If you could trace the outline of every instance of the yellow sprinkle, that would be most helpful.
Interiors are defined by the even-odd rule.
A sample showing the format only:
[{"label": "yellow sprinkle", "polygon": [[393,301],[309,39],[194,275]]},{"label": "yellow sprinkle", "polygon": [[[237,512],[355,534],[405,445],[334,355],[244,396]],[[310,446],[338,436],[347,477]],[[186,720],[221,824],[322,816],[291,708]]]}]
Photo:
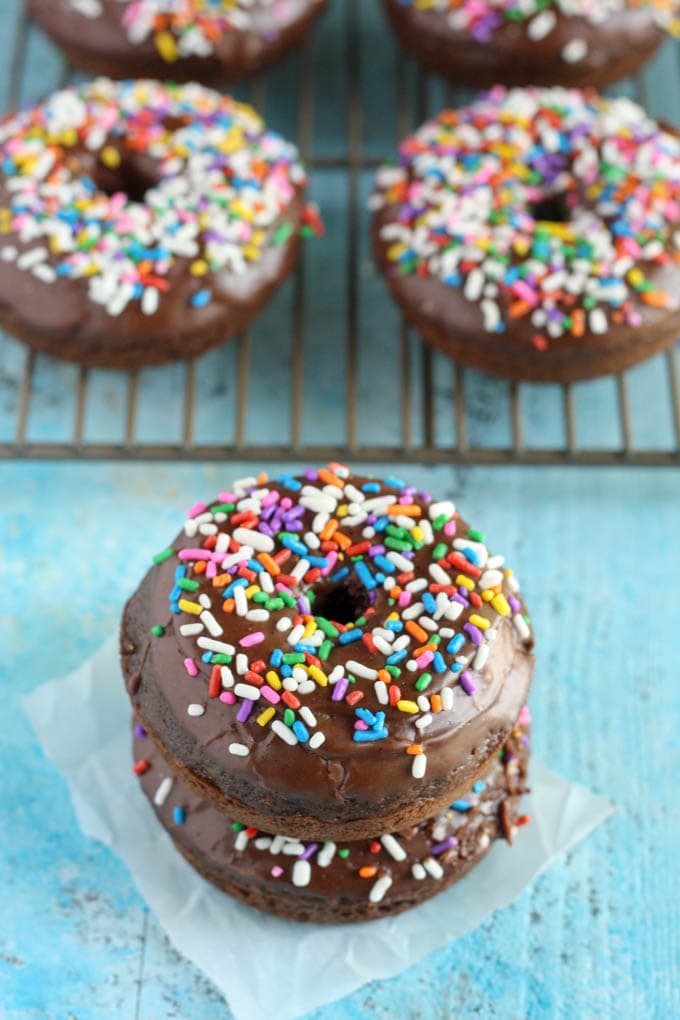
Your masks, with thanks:
[{"label": "yellow sprinkle", "polygon": [[272,670],[266,672],[265,676],[270,686],[275,690],[280,690],[282,686],[280,679],[277,673]]},{"label": "yellow sprinkle", "polygon": [[256,720],[259,725],[263,727],[266,726],[275,714],[275,709],[271,706],[266,709],[258,716]]},{"label": "yellow sprinkle", "polygon": [[317,626],[313,618],[305,627],[301,640],[303,641],[310,637],[316,630]]},{"label": "yellow sprinkle", "polygon": [[337,507],[335,513],[336,517],[341,518],[347,516],[348,512],[348,505],[344,504],[346,505],[341,505]]},{"label": "yellow sprinkle", "polygon": [[492,607],[502,616],[507,616],[511,614],[511,610],[506,598],[501,592],[492,599]]},{"label": "yellow sprinkle", "polygon": [[485,618],[477,614],[473,614],[469,617],[469,621],[480,629],[485,630],[489,628],[490,622]]},{"label": "yellow sprinkle", "polygon": [[328,677],[320,668],[312,664],[308,669],[308,675],[320,686],[325,687],[328,683]]},{"label": "yellow sprinkle", "polygon": [[101,150],[100,157],[102,163],[110,169],[114,169],[120,166],[121,162],[121,156],[117,149],[113,146],[107,145]]},{"label": "yellow sprinkle", "polygon": [[474,589],[475,585],[474,581],[465,575],[459,574],[456,578],[456,586],[462,586],[470,591]]},{"label": "yellow sprinkle", "polygon": [[155,45],[162,59],[170,63],[178,60],[179,54],[175,40],[171,33],[167,31],[161,31],[155,35]]},{"label": "yellow sprinkle", "polygon": [[204,608],[200,604],[183,599],[179,599],[179,608],[183,611],[195,615],[200,615]]},{"label": "yellow sprinkle", "polygon": [[494,590],[489,588],[482,592],[482,598],[486,603],[491,602],[495,594]]},{"label": "yellow sprinkle", "polygon": [[411,530],[411,536],[417,541],[424,541],[425,537],[424,533],[420,527],[416,525]]},{"label": "yellow sprinkle", "polygon": [[197,276],[205,275],[208,271],[209,267],[206,261],[202,259],[198,259],[191,263],[190,268],[190,275]]},{"label": "yellow sprinkle", "polygon": [[638,268],[632,268],[628,274],[628,280],[634,287],[644,282],[645,277],[643,272]]},{"label": "yellow sprinkle", "polygon": [[63,146],[70,147],[74,146],[78,140],[78,134],[74,128],[66,128],[60,135],[59,141]]},{"label": "yellow sprinkle", "polygon": [[393,611],[394,612],[390,613],[386,619],[389,621],[397,620],[399,619],[399,615],[397,612]]},{"label": "yellow sprinkle", "polygon": [[245,589],[245,594],[248,599],[251,599],[254,594],[260,592],[260,586],[256,584],[252,584]]},{"label": "yellow sprinkle", "polygon": [[411,714],[416,714],[419,710],[417,703],[411,700],[405,700],[403,699],[398,701],[396,706],[400,711],[405,712]]}]

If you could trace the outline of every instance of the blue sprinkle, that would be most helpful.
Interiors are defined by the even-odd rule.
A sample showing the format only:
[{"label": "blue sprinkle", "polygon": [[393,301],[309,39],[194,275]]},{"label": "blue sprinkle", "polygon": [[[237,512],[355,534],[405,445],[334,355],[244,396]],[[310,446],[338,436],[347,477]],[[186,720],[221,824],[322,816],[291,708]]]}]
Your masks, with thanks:
[{"label": "blue sprinkle", "polygon": [[385,531],[387,527],[390,522],[388,517],[384,515],[377,518],[373,525],[374,531],[379,532]]},{"label": "blue sprinkle", "polygon": [[285,486],[294,491],[298,491],[302,488],[302,484],[292,476],[286,474],[282,474],[275,477],[274,481]]},{"label": "blue sprinkle", "polygon": [[368,482],[362,485],[362,491],[369,493],[376,493],[380,492],[380,485],[375,482]]},{"label": "blue sprinkle", "polygon": [[186,576],[187,570],[186,566],[182,565],[178,565],[175,570],[175,579],[176,581]]},{"label": "blue sprinkle", "polygon": [[472,791],[475,793],[480,793],[484,791],[486,787],[486,783],[482,780],[478,780],[472,787]]},{"label": "blue sprinkle", "polygon": [[213,654],[211,651],[207,651],[202,654],[201,659],[203,661],[207,663],[211,663]]},{"label": "blue sprinkle", "polygon": [[273,667],[278,668],[282,661],[283,657],[283,652],[281,648],[277,646],[272,653],[270,658],[270,662]]},{"label": "blue sprinkle", "polygon": [[284,535],[281,540],[283,545],[300,556],[307,558],[309,551],[306,545],[305,545],[292,536],[290,535]]},{"label": "blue sprinkle", "polygon": [[185,811],[183,807],[178,805],[173,808],[173,820],[175,824],[179,825],[183,825],[185,822]]},{"label": "blue sprinkle", "polygon": [[342,633],[339,638],[339,643],[343,645],[348,644],[361,639],[363,633],[360,629],[356,628],[355,629]]},{"label": "blue sprinkle", "polygon": [[175,585],[172,589],[170,593],[169,598],[171,602],[177,601],[184,596],[183,590],[179,586]]},{"label": "blue sprinkle", "polygon": [[333,574],[328,579],[333,582],[341,580],[349,575],[350,571],[348,567],[343,567],[338,571]]},{"label": "blue sprinkle", "polygon": [[408,650],[404,649],[400,651],[393,654],[387,658],[387,665],[394,665],[403,660],[407,655],[407,651]]},{"label": "blue sprinkle", "polygon": [[455,810],[461,812],[466,812],[470,810],[473,804],[463,799],[453,801],[452,808]]},{"label": "blue sprinkle", "polygon": [[391,477],[385,480],[385,485],[399,489],[405,488],[406,483],[395,477]]},{"label": "blue sprinkle", "polygon": [[309,732],[301,720],[296,720],[293,724],[292,728],[299,741],[302,743],[309,741]]},{"label": "blue sprinkle", "polygon": [[292,667],[288,664],[283,664],[280,668],[281,675],[285,678],[292,676]]},{"label": "blue sprinkle", "polygon": [[376,582],[371,572],[364,562],[359,561],[355,563],[355,570],[358,576],[366,588],[366,589],[370,591],[376,588]]},{"label": "blue sprinkle", "polygon": [[228,598],[232,596],[236,588],[241,587],[249,587],[249,581],[245,578],[237,578],[231,583],[223,593],[223,598]]},{"label": "blue sprinkle", "polygon": [[403,622],[400,620],[392,620],[386,622],[385,625],[386,629],[396,632],[399,632],[403,630],[404,626]]},{"label": "blue sprinkle", "polygon": [[446,666],[443,657],[439,651],[436,651],[433,657],[432,664],[434,671],[438,674],[446,672]]},{"label": "blue sprinkle", "polygon": [[426,610],[429,614],[434,614],[436,611],[436,602],[433,596],[429,591],[424,591],[421,597],[421,600]]},{"label": "blue sprinkle", "polygon": [[179,603],[177,602],[171,602],[170,605],[171,612],[178,614],[180,613]]},{"label": "blue sprinkle", "polygon": [[[365,722],[372,727],[377,723],[377,716],[369,710],[365,708],[356,708],[355,712],[358,718]],[[382,713],[383,719],[384,721],[384,713]]]},{"label": "blue sprinkle", "polygon": [[306,558],[310,564],[310,565],[318,567],[322,570],[328,566],[328,562],[327,558],[310,555],[307,552]]},{"label": "blue sprinkle", "polygon": [[201,289],[193,294],[190,299],[190,304],[196,308],[202,308],[209,304],[212,298],[212,292],[208,289]]},{"label": "blue sprinkle", "polygon": [[396,572],[396,565],[386,557],[382,555],[376,555],[374,558],[374,563],[385,572],[390,574]]},{"label": "blue sprinkle", "polygon": [[386,729],[376,730],[370,729],[372,730],[354,730],[353,735],[354,741],[361,742],[369,742],[384,739],[388,736],[388,732]]},{"label": "blue sprinkle", "polygon": [[466,637],[461,633],[457,633],[448,643],[446,651],[450,654],[456,654],[462,647],[465,643]]},{"label": "blue sprinkle", "polygon": [[476,551],[468,547],[467,547],[461,551],[463,551],[463,555],[474,565],[479,565],[480,559]]}]

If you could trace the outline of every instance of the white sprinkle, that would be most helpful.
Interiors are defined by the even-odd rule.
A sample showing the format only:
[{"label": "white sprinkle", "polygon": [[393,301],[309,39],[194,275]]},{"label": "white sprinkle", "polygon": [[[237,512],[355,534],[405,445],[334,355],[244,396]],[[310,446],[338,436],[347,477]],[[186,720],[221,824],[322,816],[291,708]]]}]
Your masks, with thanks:
[{"label": "white sprinkle", "polygon": [[443,868],[435,858],[431,857],[426,857],[422,863],[427,873],[432,877],[438,880],[442,878],[444,874]]},{"label": "white sprinkle", "polygon": [[316,862],[319,866],[324,868],[329,866],[336,852],[336,843],[329,841],[323,844],[317,855]]},{"label": "white sprinkle", "polygon": [[556,24],[557,20],[555,12],[551,10],[544,10],[531,19],[527,27],[527,35],[534,41],[538,41],[543,39],[552,32]]},{"label": "white sprinkle", "polygon": [[204,609],[211,610],[211,600],[209,596],[205,593],[201,593],[198,597],[198,602],[202,605]]},{"label": "white sprinkle", "polygon": [[280,853],[282,849],[285,844],[287,837],[280,835],[275,835],[272,840],[269,850],[271,855],[276,855]]},{"label": "white sprinkle", "polygon": [[489,644],[486,642],[479,647],[474,659],[473,666],[475,670],[480,671],[483,669],[488,659],[489,651]]},{"label": "white sprinkle", "polygon": [[293,646],[301,640],[305,630],[305,624],[298,624],[291,630],[289,634],[287,639],[289,644]]},{"label": "white sprinkle", "polygon": [[243,683],[237,683],[234,688],[234,693],[237,697],[241,697],[251,701],[257,701],[260,697],[260,691],[258,687],[254,685]]},{"label": "white sprinkle", "polygon": [[221,563],[221,567],[225,570],[234,565],[249,559],[252,557],[254,550],[249,546],[243,546],[237,552],[224,557]]},{"label": "white sprinkle", "polygon": [[282,633],[288,630],[292,625],[292,621],[287,617],[281,617],[276,624],[276,630]]},{"label": "white sprinkle", "polygon": [[235,588],[233,593],[236,615],[241,616],[245,616],[248,610],[248,601],[243,587],[241,586]]},{"label": "white sprinkle", "polygon": [[48,252],[46,248],[42,247],[39,247],[29,250],[21,254],[17,260],[17,267],[20,269],[30,269],[47,258]]},{"label": "white sprinkle", "polygon": [[144,289],[141,302],[141,308],[144,315],[151,316],[157,311],[159,303],[159,292],[157,288],[148,286]]},{"label": "white sprinkle", "polygon": [[4,262],[13,262],[17,258],[18,252],[17,248],[11,245],[7,245],[0,250],[0,256]]},{"label": "white sprinkle", "polygon": [[[204,629],[203,623],[198,622],[196,623],[185,624],[180,626],[180,633],[184,636],[193,636],[201,633]],[[200,638],[199,643],[200,645]]]},{"label": "white sprinkle", "polygon": [[269,612],[262,608],[258,608],[248,611],[246,614],[246,619],[253,622],[264,622],[268,620],[270,616]]},{"label": "white sprinkle", "polygon": [[156,806],[160,807],[165,803],[173,785],[173,779],[170,777],[165,777],[159,785],[153,799]]},{"label": "white sprinkle", "polygon": [[402,618],[406,620],[410,620],[420,616],[424,610],[424,605],[420,602],[416,602],[402,611]]},{"label": "white sprinkle", "polygon": [[194,717],[198,717],[202,716],[205,712],[205,708],[203,705],[196,703],[190,703],[187,709],[187,715]]},{"label": "white sprinkle", "polygon": [[347,671],[352,673],[359,677],[371,680],[375,680],[378,676],[378,670],[363,665],[355,660],[348,660],[346,664]]},{"label": "white sprinkle", "polygon": [[421,753],[414,756],[412,766],[412,776],[417,779],[421,779],[425,776],[427,761],[426,755]]},{"label": "white sprinkle", "polygon": [[405,860],[407,855],[403,848],[393,835],[387,834],[380,837],[380,840],[385,849],[393,859],[399,862]]},{"label": "white sprinkle", "polygon": [[390,550],[386,555],[389,560],[394,563],[399,570],[403,572],[411,572],[413,569],[413,563],[405,557],[394,551]]},{"label": "white sprinkle", "polygon": [[562,59],[569,64],[577,63],[585,59],[588,53],[588,46],[586,41],[581,38],[573,38],[564,46],[561,52]]},{"label": "white sprinkle", "polygon": [[199,637],[196,644],[201,648],[225,655],[233,655],[235,650],[234,646],[225,642],[221,642],[207,637]]},{"label": "white sprinkle", "polygon": [[444,687],[441,691],[442,710],[448,711],[453,708],[454,695],[451,687]]},{"label": "white sprinkle", "polygon": [[419,862],[415,862],[412,866],[411,871],[413,878],[419,881],[425,879],[427,874],[423,865]]},{"label": "white sprinkle", "polygon": [[325,735],[322,731],[318,731],[310,737],[309,744],[311,748],[315,749],[321,746],[325,741]]},{"label": "white sprinkle", "polygon": [[311,549],[318,549],[321,543],[319,537],[311,531],[307,531],[304,536],[304,541],[307,546]]},{"label": "white sprinkle", "polygon": [[430,520],[434,520],[443,514],[444,514],[450,519],[455,513],[455,505],[449,501],[440,501],[442,502],[433,503],[429,506],[428,513]]},{"label": "white sprinkle", "polygon": [[607,319],[604,311],[600,308],[593,308],[589,314],[589,326],[592,333],[598,335],[606,333],[607,329]]},{"label": "white sprinkle", "polygon": [[223,665],[220,670],[221,676],[221,683],[223,688],[228,689],[232,688],[234,685],[234,678],[232,672],[228,665]]},{"label": "white sprinkle", "polygon": [[233,535],[234,540],[244,545],[250,546],[254,550],[261,552],[271,552],[275,548],[273,538],[259,532],[249,529],[239,527],[234,530]]},{"label": "white sprinkle", "polygon": [[245,653],[240,652],[236,656],[235,665],[236,663],[236,671],[238,675],[243,676],[248,671],[249,665],[248,658]]},{"label": "white sprinkle", "polygon": [[[293,746],[298,743],[298,739],[294,732],[279,719],[275,719],[271,724],[271,729],[285,742],[290,745]],[[316,737],[319,734],[315,734]]]},{"label": "white sprinkle", "polygon": [[382,705],[387,705],[389,701],[387,686],[383,680],[377,680],[374,685],[374,690],[378,703]]},{"label": "white sprinkle", "polygon": [[302,557],[290,573],[290,576],[294,577],[296,581],[300,581],[310,568],[310,564],[308,560]]},{"label": "white sprinkle", "polygon": [[380,903],[392,884],[392,878],[387,874],[381,876],[374,884],[371,889],[369,895],[369,901],[372,903]]},{"label": "white sprinkle", "polygon": [[420,717],[415,721],[415,725],[418,730],[423,730],[429,726],[432,722],[433,717],[429,713]]},{"label": "white sprinkle", "polygon": [[313,712],[308,706],[304,705],[299,710],[299,715],[306,724],[308,726],[314,728],[317,724],[317,719]]},{"label": "white sprinkle", "polygon": [[521,639],[525,641],[530,640],[531,632],[523,616],[519,612],[513,616],[513,623],[516,631]]},{"label": "white sprinkle", "polygon": [[422,712],[426,712],[430,710],[431,707],[429,698],[424,694],[420,694],[417,699],[418,706]]},{"label": "white sprinkle", "polygon": [[205,610],[200,615],[200,620],[206,627],[213,637],[218,637],[223,633],[223,629],[214,616],[212,612]]},{"label": "white sprinkle", "polygon": [[429,566],[429,572],[431,576],[436,582],[436,583],[448,586],[452,584],[451,579],[444,569],[437,563],[431,563]]},{"label": "white sprinkle", "polygon": [[293,883],[296,887],[304,887],[308,885],[311,879],[311,866],[309,861],[305,860],[297,860],[293,867],[292,879]]},{"label": "white sprinkle", "polygon": [[241,743],[237,742],[231,742],[228,747],[229,753],[235,756],[244,757],[248,756],[249,750],[247,746]]},{"label": "white sprinkle", "polygon": [[454,601],[451,601],[444,615],[447,620],[456,621],[463,611],[464,607],[462,603]]},{"label": "white sprinkle", "polygon": [[293,839],[287,839],[283,846],[281,851],[284,855],[293,856],[298,856],[304,852],[304,844],[297,840]]},{"label": "white sprinkle", "polygon": [[234,847],[237,852],[242,852],[247,848],[249,841],[249,836],[244,828],[237,833],[234,843]]},{"label": "white sprinkle", "polygon": [[268,850],[270,846],[272,841],[270,837],[262,836],[255,839],[254,844],[257,849],[263,851]]}]

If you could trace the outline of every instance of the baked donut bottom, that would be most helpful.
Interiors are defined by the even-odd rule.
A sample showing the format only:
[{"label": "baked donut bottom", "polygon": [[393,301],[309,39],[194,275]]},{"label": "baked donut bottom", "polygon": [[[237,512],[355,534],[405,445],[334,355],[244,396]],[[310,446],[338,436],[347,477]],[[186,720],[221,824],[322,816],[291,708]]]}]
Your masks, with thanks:
[{"label": "baked donut bottom", "polygon": [[28,12],[56,44],[70,63],[93,75],[104,75],[115,79],[138,78],[155,78],[177,82],[197,81],[207,85],[224,85],[253,77],[278,62],[292,50],[306,45],[310,31],[326,5],[326,1],[295,0],[288,20],[270,32],[246,31],[226,33],[213,53],[207,56],[181,57],[171,62],[161,57],[152,38],[138,44],[131,44],[121,23],[121,4],[110,3],[105,6],[101,16],[93,19],[80,16],[69,9],[68,0],[28,0]]},{"label": "baked donut bottom", "polygon": [[[345,792],[344,781],[353,762],[309,757],[285,790],[257,772],[250,773],[249,759],[214,757],[211,751],[238,737],[238,729],[229,736],[224,728],[200,741],[177,719],[176,700],[185,700],[186,680],[174,670],[181,656],[169,635],[151,640],[150,631],[156,616],[150,572],[125,607],[121,628],[121,658],[126,687],[136,715],[180,780],[201,798],[234,819],[267,832],[276,831],[309,840],[363,839],[414,825],[446,808],[486,772],[498,751],[511,732],[519,710],[526,701],[533,673],[533,662],[513,640],[508,628],[496,641],[503,644],[504,670],[485,712],[452,729],[435,758],[430,754],[428,776],[415,785],[407,774],[397,784],[394,771],[402,768],[403,755],[379,755],[370,761],[358,759],[358,766],[370,779],[370,792],[363,797]],[[275,744],[270,767],[283,773],[285,761]],[[334,767],[343,781],[333,776]],[[157,649],[167,641],[164,652]]]},{"label": "baked donut bottom", "polygon": [[[680,311],[648,306],[641,309],[642,325],[611,324],[605,333],[597,334],[587,331],[579,338],[567,334],[549,342],[546,348],[538,349],[534,343],[535,330],[524,320],[509,320],[501,333],[486,332],[480,307],[465,298],[462,291],[432,276],[401,275],[387,255],[391,243],[380,236],[382,227],[392,221],[391,211],[387,208],[378,212],[373,220],[372,237],[375,261],[404,317],[428,344],[448,355],[461,365],[511,380],[547,383],[569,383],[622,372],[668,348],[680,337]],[[677,293],[680,282],[680,267],[669,265],[655,275],[655,280],[672,294]]]},{"label": "baked donut bottom", "polygon": [[[601,25],[593,24],[583,18],[558,16],[557,27],[544,39],[536,42],[526,35],[526,22],[510,22],[496,30],[488,41],[479,42],[470,33],[451,28],[445,11],[418,9],[395,0],[383,0],[386,16],[399,43],[427,68],[454,83],[476,89],[487,88],[500,83],[508,86],[557,85],[568,87],[602,87],[633,74],[652,57],[663,40],[664,34],[649,14],[641,10],[624,11]],[[586,46],[585,56],[572,62],[565,60],[561,53],[570,45]]]},{"label": "baked donut bottom", "polygon": [[519,814],[521,796],[525,792],[529,755],[528,720],[524,713],[484,776],[462,798],[419,824],[406,826],[386,837],[354,842],[338,838],[338,843],[302,843],[288,836],[272,838],[263,831],[236,823],[179,778],[141,725],[136,724],[133,745],[135,764],[143,791],[176,848],[201,875],[225,893],[261,911],[298,921],[329,923],[361,921],[399,913],[427,900],[459,880],[481,860],[496,839],[504,838],[511,842],[517,826],[529,820]]}]

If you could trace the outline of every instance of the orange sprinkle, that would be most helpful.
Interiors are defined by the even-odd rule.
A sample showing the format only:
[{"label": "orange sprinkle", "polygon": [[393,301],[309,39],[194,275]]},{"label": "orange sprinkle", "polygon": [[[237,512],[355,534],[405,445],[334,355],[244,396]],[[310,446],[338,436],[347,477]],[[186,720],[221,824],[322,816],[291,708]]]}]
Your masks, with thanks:
[{"label": "orange sprinkle", "polygon": [[511,318],[519,318],[529,314],[532,310],[531,305],[525,301],[519,300],[511,304],[508,311]]},{"label": "orange sprinkle", "polygon": [[229,613],[233,613],[235,606],[235,600],[232,598],[228,598],[230,599],[225,600],[222,607],[224,612]]},{"label": "orange sprinkle", "polygon": [[334,533],[334,540],[341,549],[347,549],[352,543],[352,539],[340,531],[339,530]]},{"label": "orange sprinkle", "polygon": [[213,586],[218,587],[226,586],[230,584],[232,580],[232,576],[227,573],[223,573],[225,574],[220,574],[213,578],[212,582]]},{"label": "orange sprinkle", "polygon": [[262,552],[257,555],[257,560],[263,565],[265,569],[270,575],[275,576],[281,572],[279,566],[273,558],[268,553]]},{"label": "orange sprinkle", "polygon": [[442,705],[441,696],[438,694],[433,694],[430,699],[431,710],[433,713],[437,713],[441,711]]},{"label": "orange sprinkle", "polygon": [[391,516],[403,516],[416,518],[422,516],[422,510],[420,506],[416,505],[407,505],[395,504],[387,508],[387,514]]},{"label": "orange sprinkle", "polygon": [[362,866],[359,870],[360,877],[365,878],[371,878],[375,876],[377,872],[377,867],[373,866]]},{"label": "orange sprinkle", "polygon": [[198,560],[194,565],[194,573],[201,574],[205,573],[206,567],[206,561],[202,560]]},{"label": "orange sprinkle", "polygon": [[331,518],[320,533],[319,536],[322,541],[330,540],[339,527],[339,523],[336,518]]},{"label": "orange sprinkle", "polygon": [[655,307],[665,308],[669,307],[670,303],[669,295],[664,291],[659,290],[655,291],[643,291],[640,295],[644,303]]},{"label": "orange sprinkle", "polygon": [[585,311],[581,308],[575,308],[571,314],[572,325],[571,330],[572,335],[578,338],[582,337],[585,332]]},{"label": "orange sprinkle", "polygon": [[415,658],[419,658],[423,654],[428,651],[437,651],[437,645],[432,643],[427,644],[423,645],[416,649],[413,654]]},{"label": "orange sprinkle", "polygon": [[382,681],[387,685],[391,684],[392,678],[389,672],[384,669],[378,670],[378,679]]},{"label": "orange sprinkle", "polygon": [[427,644],[429,636],[427,632],[414,620],[408,620],[405,625],[406,631],[421,642]]},{"label": "orange sprinkle", "polygon": [[328,469],[323,468],[318,471],[318,478],[326,484],[338,487],[343,490],[344,486],[344,481]]},{"label": "orange sprinkle", "polygon": [[422,749],[422,745],[418,744],[411,744],[406,749],[406,753],[409,755],[418,755],[423,753]]}]

